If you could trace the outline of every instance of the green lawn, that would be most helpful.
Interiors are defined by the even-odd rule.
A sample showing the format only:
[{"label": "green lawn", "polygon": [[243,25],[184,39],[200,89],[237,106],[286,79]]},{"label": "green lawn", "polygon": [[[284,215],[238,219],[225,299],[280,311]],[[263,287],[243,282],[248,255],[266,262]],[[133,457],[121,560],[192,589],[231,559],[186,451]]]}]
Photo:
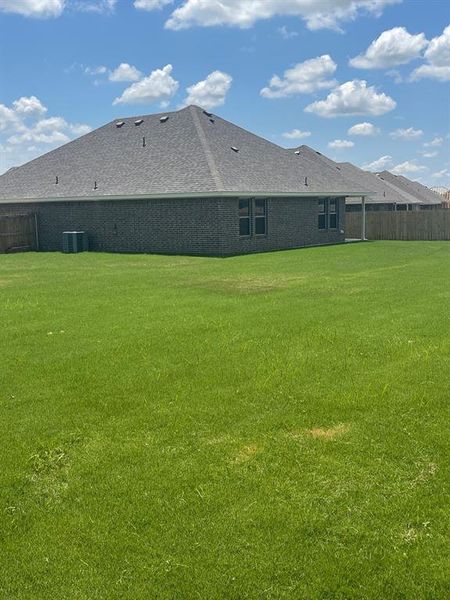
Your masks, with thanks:
[{"label": "green lawn", "polygon": [[274,599],[445,599],[449,597],[449,503],[448,486],[450,366],[450,242],[376,242],[220,259],[139,255],[79,254],[29,254],[0,256],[1,365],[0,370],[0,599],[14,600],[143,599],[203,600]]}]

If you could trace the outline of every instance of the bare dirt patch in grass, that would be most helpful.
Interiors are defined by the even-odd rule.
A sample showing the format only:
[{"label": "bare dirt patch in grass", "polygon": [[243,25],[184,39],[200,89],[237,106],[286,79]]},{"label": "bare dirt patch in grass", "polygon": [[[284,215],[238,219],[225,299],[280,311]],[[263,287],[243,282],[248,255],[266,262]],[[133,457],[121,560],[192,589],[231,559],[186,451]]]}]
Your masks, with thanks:
[{"label": "bare dirt patch in grass", "polygon": [[308,434],[315,439],[321,439],[331,441],[341,437],[349,432],[350,428],[350,424],[338,424],[328,428],[315,428],[308,430]]},{"label": "bare dirt patch in grass", "polygon": [[250,444],[252,445],[247,445],[242,447],[235,456],[232,460],[232,464],[241,464],[247,462],[253,458],[263,450],[255,444]]},{"label": "bare dirt patch in grass", "polygon": [[244,277],[230,278],[230,277],[206,279],[196,283],[188,282],[188,285],[192,285],[221,292],[248,294],[253,294],[264,293],[283,290],[288,288],[295,283],[297,283],[304,278],[298,277],[284,277],[277,275],[273,277],[263,277],[259,276],[255,277]]},{"label": "bare dirt patch in grass", "polygon": [[438,468],[437,463],[429,462],[422,467],[419,473],[415,479],[411,482],[411,486],[414,487],[418,485],[425,484],[437,474]]}]

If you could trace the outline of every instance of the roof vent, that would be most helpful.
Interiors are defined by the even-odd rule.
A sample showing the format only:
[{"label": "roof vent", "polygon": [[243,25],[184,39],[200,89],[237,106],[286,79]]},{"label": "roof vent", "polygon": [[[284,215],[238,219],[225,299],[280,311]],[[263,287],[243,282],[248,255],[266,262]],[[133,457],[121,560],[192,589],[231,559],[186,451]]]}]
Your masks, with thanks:
[{"label": "roof vent", "polygon": [[97,182],[96,180],[94,183],[94,188],[92,189],[97,190],[98,189]]},{"label": "roof vent", "polygon": [[212,118],[209,119],[210,123],[214,124],[215,122],[216,121]]},{"label": "roof vent", "polygon": [[160,122],[163,123],[167,122],[169,118],[169,116],[163,116],[161,117],[160,118]]},{"label": "roof vent", "polygon": [[144,121],[144,119],[139,119],[134,122],[135,126],[137,126],[141,125]]},{"label": "roof vent", "polygon": [[300,150],[296,150],[295,153],[298,157],[301,153]]},{"label": "roof vent", "polygon": [[203,110],[203,114],[204,114],[209,117],[212,117],[213,115],[212,113],[205,110]]},{"label": "roof vent", "polygon": [[59,183],[59,179],[57,175],[56,177],[55,181],[55,185]]},{"label": "roof vent", "polygon": [[125,123],[124,121],[118,121],[117,123],[116,121],[116,126],[117,128],[121,128]]},{"label": "roof vent", "polygon": [[146,139],[147,138],[143,137],[142,142],[143,147],[146,147]]},{"label": "roof vent", "polygon": [[231,149],[236,153],[240,152],[239,151],[239,148],[235,147],[236,146],[231,146]]},{"label": "roof vent", "polygon": [[308,177],[305,177],[304,184],[306,186],[308,186]]}]

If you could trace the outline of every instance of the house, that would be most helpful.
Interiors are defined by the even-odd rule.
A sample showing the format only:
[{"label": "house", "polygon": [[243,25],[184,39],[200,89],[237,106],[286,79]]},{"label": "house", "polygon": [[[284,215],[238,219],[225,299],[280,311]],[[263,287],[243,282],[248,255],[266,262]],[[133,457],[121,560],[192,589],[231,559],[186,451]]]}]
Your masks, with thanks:
[{"label": "house", "polygon": [[[338,163],[306,145],[303,145],[293,151],[308,159],[318,162],[325,168],[327,167],[339,172],[347,179],[353,181],[355,186],[365,189],[371,189],[374,193],[369,197],[367,197],[365,205],[366,210],[417,210],[423,202],[421,199],[405,190],[393,185],[388,181],[380,178],[375,174],[361,169],[348,162]],[[361,210],[362,197],[351,197],[347,199],[346,206],[346,211],[356,211]]]},{"label": "house", "polygon": [[383,171],[377,174],[381,180],[394,186],[398,189],[410,194],[418,199],[421,204],[420,209],[431,209],[440,208],[442,205],[442,199],[438,196],[430,189],[416,181],[413,181],[401,175],[395,175],[387,171]]},{"label": "house", "polygon": [[40,250],[61,250],[62,233],[67,230],[83,230],[87,232],[91,249],[101,251],[169,253],[220,256],[342,242],[345,236],[345,199],[370,195],[371,189],[347,179],[340,171],[322,167],[320,163],[292,153],[289,157],[284,149],[196,106],[190,106],[175,112],[117,119],[63,146],[10,171],[0,177],[0,215],[32,213],[36,215]]}]

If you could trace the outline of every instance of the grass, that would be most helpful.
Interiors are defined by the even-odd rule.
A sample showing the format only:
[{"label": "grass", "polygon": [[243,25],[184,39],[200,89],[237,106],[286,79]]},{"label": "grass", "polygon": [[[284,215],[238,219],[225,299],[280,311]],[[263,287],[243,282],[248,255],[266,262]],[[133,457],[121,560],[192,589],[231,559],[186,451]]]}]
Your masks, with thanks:
[{"label": "grass", "polygon": [[450,243],[378,242],[221,259],[94,254],[29,254],[0,256],[1,365],[0,370],[0,599],[206,599],[443,599],[449,597],[448,484],[450,357]]}]

